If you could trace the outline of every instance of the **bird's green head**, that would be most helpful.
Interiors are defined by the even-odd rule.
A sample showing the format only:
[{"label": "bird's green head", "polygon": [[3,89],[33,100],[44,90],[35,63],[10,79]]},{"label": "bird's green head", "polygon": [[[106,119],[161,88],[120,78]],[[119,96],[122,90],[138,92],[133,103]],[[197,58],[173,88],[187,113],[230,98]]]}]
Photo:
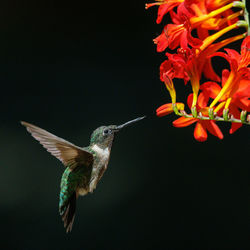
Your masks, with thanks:
[{"label": "bird's green head", "polygon": [[97,144],[98,146],[104,148],[113,146],[112,145],[112,144],[115,134],[121,130],[123,128],[129,125],[145,118],[145,115],[144,117],[140,117],[131,121],[130,121],[118,126],[116,125],[102,126],[93,131],[92,136],[91,134],[90,145],[92,145]]},{"label": "bird's green head", "polygon": [[99,127],[95,130],[93,132],[91,136],[90,144],[92,145],[96,144],[99,146],[103,148],[111,146],[113,141],[115,132],[116,132],[115,127],[116,129],[116,125],[112,125],[108,126],[103,126]]}]

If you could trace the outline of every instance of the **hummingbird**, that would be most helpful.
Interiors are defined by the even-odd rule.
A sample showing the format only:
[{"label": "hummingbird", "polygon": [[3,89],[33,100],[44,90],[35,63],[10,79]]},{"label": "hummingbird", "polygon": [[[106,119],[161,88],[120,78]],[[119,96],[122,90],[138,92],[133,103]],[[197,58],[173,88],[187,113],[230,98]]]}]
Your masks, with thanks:
[{"label": "hummingbird", "polygon": [[65,227],[66,233],[71,232],[75,216],[76,208],[76,201],[79,197],[93,192],[108,166],[112,144],[115,136],[121,129],[145,118],[145,116],[142,116],[118,126],[117,125],[101,126],[94,130],[91,136],[89,146],[83,147],[79,147],[36,126],[23,121],[20,122],[34,138],[39,141],[44,148],[63,163],[65,170],[61,179],[59,201],[59,212]]}]

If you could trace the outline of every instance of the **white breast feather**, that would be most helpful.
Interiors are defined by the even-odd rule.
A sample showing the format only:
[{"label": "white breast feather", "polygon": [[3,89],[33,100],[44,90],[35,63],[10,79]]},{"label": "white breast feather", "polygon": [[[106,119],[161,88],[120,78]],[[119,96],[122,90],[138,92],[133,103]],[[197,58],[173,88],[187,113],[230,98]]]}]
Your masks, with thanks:
[{"label": "white breast feather", "polygon": [[99,147],[99,146],[95,144],[92,148],[99,156],[105,160],[107,160],[109,156],[110,152],[111,151],[107,148],[103,149]]},{"label": "white breast feather", "polygon": [[[102,148],[95,144],[92,148],[100,158],[100,161],[98,165],[105,168],[106,170],[107,164],[106,166],[108,158],[109,160],[110,150],[108,148],[102,149]],[[97,184],[98,179],[97,175],[95,178],[91,179],[89,187],[89,192],[93,192]],[[96,168],[93,168],[92,170],[92,174],[96,171],[100,171]]]}]

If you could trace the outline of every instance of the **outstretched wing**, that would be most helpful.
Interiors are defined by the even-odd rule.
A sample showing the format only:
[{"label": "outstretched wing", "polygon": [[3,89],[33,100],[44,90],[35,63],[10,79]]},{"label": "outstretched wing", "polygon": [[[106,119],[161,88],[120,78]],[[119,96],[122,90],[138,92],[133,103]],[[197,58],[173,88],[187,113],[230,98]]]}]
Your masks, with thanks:
[{"label": "outstretched wing", "polygon": [[89,166],[93,161],[93,155],[85,150],[69,142],[50,133],[38,127],[23,121],[22,120],[21,124],[26,127],[28,132],[30,132],[32,136],[42,144],[44,148],[63,163],[64,165],[73,169],[77,166],[82,165]]}]

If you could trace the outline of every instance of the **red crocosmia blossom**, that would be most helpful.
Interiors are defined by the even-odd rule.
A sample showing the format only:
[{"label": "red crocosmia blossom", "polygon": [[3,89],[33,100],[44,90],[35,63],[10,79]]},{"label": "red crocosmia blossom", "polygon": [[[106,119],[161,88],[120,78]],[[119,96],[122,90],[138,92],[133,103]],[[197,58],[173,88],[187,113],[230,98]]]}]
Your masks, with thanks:
[{"label": "red crocosmia blossom", "polygon": [[179,78],[184,79],[185,85],[190,79],[190,75],[192,78],[193,74],[189,71],[196,67],[198,76],[200,79],[202,72],[209,79],[216,81],[220,81],[219,76],[215,73],[211,64],[211,59],[207,55],[212,52],[218,49],[213,47],[215,49],[210,48],[203,52],[199,51],[201,53],[196,53],[196,51],[189,49],[185,50],[179,49],[177,54],[165,53],[169,60],[165,60],[160,66],[160,78],[163,82],[163,74],[166,73],[171,78]]},{"label": "red crocosmia blossom", "polygon": [[[165,74],[170,74],[170,76],[168,77],[183,78],[186,84],[189,79],[191,84],[194,95],[193,98],[193,102],[192,107],[195,106],[196,102],[197,102],[198,94],[200,83],[200,79],[202,71],[202,67],[205,63],[206,61],[206,57],[205,59],[204,54],[200,53],[198,54],[196,50],[187,48],[186,50],[180,49],[179,49],[177,54],[173,54],[167,53],[166,54],[170,63],[165,62],[165,63],[162,68],[162,70],[166,70]],[[164,72],[161,73],[164,74]]]},{"label": "red crocosmia blossom", "polygon": [[[158,52],[164,51],[168,48],[173,50],[177,48],[177,53],[174,54],[166,53],[167,59],[160,66],[160,79],[165,83],[166,87],[170,94],[172,103],[168,103],[161,106],[156,110],[157,116],[161,117],[174,112],[181,117],[173,122],[174,127],[184,127],[195,123],[194,136],[197,141],[206,141],[209,132],[220,139],[223,139],[223,135],[215,121],[225,121],[232,122],[230,133],[234,132],[244,123],[248,123],[250,108],[250,69],[248,66],[250,62],[250,37],[246,37],[241,46],[241,54],[232,49],[225,49],[225,53],[217,52],[220,49],[233,42],[245,38],[246,32],[223,40],[218,39],[231,30],[241,27],[247,27],[247,21],[242,20],[238,21],[238,17],[245,11],[245,1],[223,0],[155,0],[156,3],[146,4],[146,8],[158,5],[158,12],[157,23],[160,23],[165,15],[169,13],[172,22],[167,24],[160,35],[153,40],[157,47]],[[176,91],[172,79],[175,78],[183,79],[186,85],[189,80],[193,91],[188,97],[187,102],[192,114],[186,114],[183,103],[176,103]],[[222,71],[222,79],[217,75],[212,66],[212,59],[216,55],[224,58],[230,63],[230,71],[226,70]],[[211,81],[200,85],[203,76]],[[209,99],[213,99],[208,107]],[[197,36],[193,37],[196,31]],[[215,82],[222,82],[220,85]],[[217,32],[210,32],[212,30]],[[215,43],[216,40],[220,42]]]},{"label": "red crocosmia blossom", "polygon": [[153,6],[159,5],[158,12],[157,20],[156,21],[158,25],[162,20],[164,16],[165,15],[175,7],[179,5],[181,3],[185,1],[183,0],[156,0],[156,2],[154,3],[146,4],[146,9],[147,9]]},{"label": "red crocosmia blossom", "polygon": [[243,38],[245,35],[240,35],[226,39],[217,43],[212,44],[210,43],[220,36],[228,27],[208,37],[204,40],[204,42],[200,49],[189,49],[189,48],[185,50],[181,48],[178,49],[177,54],[165,53],[168,59],[163,62],[160,67],[160,78],[163,82],[163,75],[167,74],[170,79],[179,78],[184,79],[185,84],[190,80],[193,90],[194,94],[194,105],[195,105],[198,93],[199,87],[199,81],[203,72],[205,77],[213,81],[220,81],[220,77],[216,74],[212,66],[211,61],[211,54],[228,44],[232,42]]},{"label": "red crocosmia blossom", "polygon": [[[190,125],[196,122],[196,125],[194,131],[194,136],[196,140],[202,142],[207,140],[207,131],[209,132],[220,139],[223,139],[223,135],[219,128],[216,124],[215,121],[209,120],[201,120],[197,118],[189,117],[181,117],[179,118],[173,122],[173,126],[178,127],[185,127]],[[198,98],[197,106],[196,107],[199,114],[201,112],[203,116],[208,116],[208,112],[207,103],[208,99],[205,94],[201,92]],[[187,101],[189,108],[191,108],[191,106],[193,99],[193,94],[190,94]]]},{"label": "red crocosmia blossom", "polygon": [[[230,103],[227,108],[228,108],[230,114],[235,118],[240,119],[241,111],[239,110],[244,110],[248,112],[250,112],[250,102],[249,98],[250,94],[250,77],[247,79],[241,79],[238,85],[237,89],[231,97],[231,99]],[[214,99],[217,97],[221,90],[221,86],[218,84],[214,82],[206,82],[200,86],[200,88],[206,96],[211,98]],[[216,113],[221,112],[221,111],[226,104],[228,97],[225,95],[219,100],[220,104],[215,108]],[[223,88],[230,74],[228,70],[223,70],[222,77],[222,86]],[[229,133],[232,134],[242,126],[242,123],[232,123]]]},{"label": "red crocosmia blossom", "polygon": [[173,50],[179,46],[183,48],[188,48],[188,44],[193,47],[197,48],[201,46],[202,42],[200,39],[192,37],[191,33],[192,29],[191,25],[187,16],[182,13],[179,13],[180,8],[178,8],[177,13],[177,15],[174,11],[170,11],[171,18],[173,22],[173,24],[167,24],[164,28],[161,34],[153,40],[156,45],[157,43],[157,52],[161,52],[163,51],[168,47]]},{"label": "red crocosmia blossom", "polygon": [[225,108],[228,108],[232,98],[237,91],[238,91],[241,80],[245,80],[244,79],[249,81],[250,72],[250,68],[248,66],[250,63],[250,36],[249,36],[244,39],[244,40],[241,47],[241,54],[240,54],[236,51],[232,49],[225,49],[227,53],[218,52],[213,54],[212,56],[220,56],[225,58],[230,64],[230,69],[231,69],[230,73],[227,78],[227,79],[224,83],[222,88],[216,97],[213,101],[210,106],[211,108],[215,106],[219,100],[223,99],[227,99],[227,103],[225,104]]},{"label": "red crocosmia blossom", "polygon": [[183,64],[177,61],[183,59],[178,57],[178,55],[175,62],[175,58],[174,58],[176,54],[169,54],[173,56],[173,58],[168,59],[170,60],[165,60],[160,66],[160,80],[164,82],[163,74],[167,74],[169,78],[174,79],[172,78],[177,78],[184,79],[185,83],[186,84],[189,80],[188,74],[186,72],[184,66],[183,68]]},{"label": "red crocosmia blossom", "polygon": [[[160,52],[164,51],[168,47],[174,49],[180,46],[185,50],[189,45],[194,48],[198,48],[203,44],[202,38],[205,38],[210,34],[201,30],[221,30],[224,26],[225,28],[229,25],[236,22],[238,16],[242,14],[240,11],[233,13],[230,8],[234,7],[234,3],[230,3],[209,13],[206,8],[205,0],[186,0],[177,7],[177,13],[172,10],[171,9],[170,14],[173,24],[167,24],[164,28],[161,34],[153,40],[156,45],[157,43],[157,51]],[[191,31],[197,28],[198,38],[194,38],[191,34]],[[228,15],[224,16],[226,12]]]},{"label": "red crocosmia blossom", "polygon": [[[156,111],[157,116],[160,117],[167,115],[174,112],[173,108],[173,104],[172,103],[168,103],[166,104],[165,104],[159,107]],[[184,104],[182,103],[175,103],[179,111],[180,110],[184,110]]]},{"label": "red crocosmia blossom", "polygon": [[190,71],[194,64],[196,64],[194,58],[195,60],[195,51],[189,48],[185,50],[183,49],[178,49],[177,54],[166,53],[167,58],[168,56],[168,61],[172,63],[171,64],[172,68],[170,72],[172,73],[173,77],[178,78],[182,78],[185,80],[190,80],[190,76],[192,75]]}]

